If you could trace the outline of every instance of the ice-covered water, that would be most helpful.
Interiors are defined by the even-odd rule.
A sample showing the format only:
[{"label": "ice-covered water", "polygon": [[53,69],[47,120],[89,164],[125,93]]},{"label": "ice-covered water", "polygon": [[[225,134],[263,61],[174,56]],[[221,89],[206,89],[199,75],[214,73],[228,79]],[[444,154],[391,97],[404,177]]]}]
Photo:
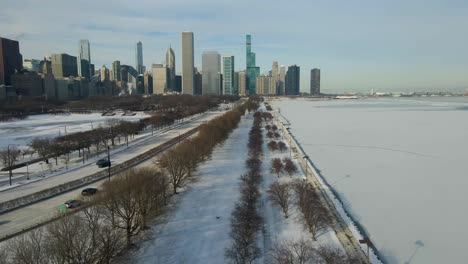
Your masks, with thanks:
[{"label": "ice-covered water", "polygon": [[468,229],[464,227],[468,219],[468,193],[466,189],[468,185],[468,97],[460,98],[431,97],[426,98],[370,99],[335,101],[286,100],[274,103],[291,123],[291,132],[296,136],[311,159],[318,167],[329,183],[338,191],[352,213],[368,231],[376,246],[389,263],[466,263]]},{"label": "ice-covered water", "polygon": [[28,144],[36,137],[52,138],[61,135],[83,131],[91,130],[92,128],[96,128],[104,123],[108,119],[114,118],[129,121],[136,121],[147,116],[145,113],[138,113],[134,116],[123,116],[119,115],[111,116],[102,116],[98,113],[92,113],[90,114],[56,114],[33,115],[21,120],[17,120],[5,122],[0,122],[0,148],[6,147],[9,144],[17,144],[21,146],[24,146]]}]

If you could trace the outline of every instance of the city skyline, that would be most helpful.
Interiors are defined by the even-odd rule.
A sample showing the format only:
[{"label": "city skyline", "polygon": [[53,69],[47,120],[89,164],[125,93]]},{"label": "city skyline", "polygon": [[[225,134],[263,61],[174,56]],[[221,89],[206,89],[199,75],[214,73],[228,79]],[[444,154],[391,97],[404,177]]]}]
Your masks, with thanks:
[{"label": "city skyline", "polygon": [[[373,88],[377,91],[393,91],[434,90],[449,88],[466,89],[468,82],[464,76],[468,69],[468,56],[463,47],[467,37],[460,33],[468,24],[468,19],[464,14],[468,4],[463,2],[425,1],[423,6],[420,1],[383,3],[364,1],[355,6],[343,1],[327,2],[299,2],[293,6],[284,5],[283,12],[295,10],[295,17],[279,23],[277,18],[259,15],[250,10],[243,10],[253,27],[238,22],[233,14],[241,11],[242,3],[220,3],[207,0],[197,3],[147,1],[137,7],[123,1],[111,5],[105,1],[93,4],[93,10],[84,10],[85,4],[53,1],[55,13],[47,12],[50,17],[46,20],[40,18],[49,5],[31,1],[16,1],[6,0],[6,7],[0,11],[0,31],[3,37],[19,40],[24,59],[40,59],[53,53],[65,53],[76,56],[76,42],[80,39],[89,39],[93,55],[93,62],[97,68],[104,64],[109,68],[113,61],[118,60],[127,65],[134,65],[134,43],[141,41],[145,45],[144,60],[147,69],[153,63],[164,63],[165,51],[170,44],[176,52],[177,73],[181,73],[180,32],[189,30],[195,33],[195,66],[201,67],[201,55],[204,50],[216,50],[221,54],[231,54],[237,57],[236,70],[244,70],[245,61],[244,36],[250,33],[255,39],[255,50],[257,54],[257,65],[262,69],[270,69],[272,61],[278,61],[287,66],[294,64],[301,65],[301,91],[309,91],[310,68],[322,68],[322,92],[342,91],[358,91],[367,92]],[[71,9],[83,13],[83,17],[71,17],[62,23],[53,22],[62,18],[58,16]],[[267,11],[274,8],[265,1],[259,1],[254,3]],[[152,12],[157,9],[165,15],[154,18]],[[24,5],[29,5],[28,11],[21,10]],[[158,25],[158,31],[152,30],[154,25]],[[313,25],[307,29],[299,25]]]}]

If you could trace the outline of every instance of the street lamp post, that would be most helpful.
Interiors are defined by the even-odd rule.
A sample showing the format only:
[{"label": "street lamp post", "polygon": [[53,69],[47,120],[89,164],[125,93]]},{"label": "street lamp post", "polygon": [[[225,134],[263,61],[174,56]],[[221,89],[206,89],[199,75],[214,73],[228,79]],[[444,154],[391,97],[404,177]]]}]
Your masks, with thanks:
[{"label": "street lamp post", "polygon": [[7,148],[7,152],[8,164],[7,163],[9,170],[9,183],[11,187],[12,183],[12,165],[13,161],[12,163],[12,158],[10,154],[11,154],[10,151],[10,146],[14,146],[18,144],[8,144]]},{"label": "street lamp post", "polygon": [[27,161],[26,165],[27,169],[27,175],[26,173],[27,177],[27,180],[30,180],[29,175],[29,169],[28,168],[29,164]]}]

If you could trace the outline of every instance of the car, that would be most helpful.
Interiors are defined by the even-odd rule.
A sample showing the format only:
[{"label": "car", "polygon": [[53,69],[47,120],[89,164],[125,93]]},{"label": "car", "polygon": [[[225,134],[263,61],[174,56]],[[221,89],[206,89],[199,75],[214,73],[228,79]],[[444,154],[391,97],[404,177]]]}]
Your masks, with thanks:
[{"label": "car", "polygon": [[69,200],[64,203],[67,206],[65,207],[72,209],[70,208],[75,208],[81,205],[83,203],[79,200]]},{"label": "car", "polygon": [[84,196],[90,196],[96,194],[98,190],[97,188],[86,188],[82,190],[81,195]]},{"label": "car", "polygon": [[97,161],[96,164],[97,165],[99,165],[97,166],[101,168],[104,167],[110,167],[111,163],[108,159],[101,159]]}]

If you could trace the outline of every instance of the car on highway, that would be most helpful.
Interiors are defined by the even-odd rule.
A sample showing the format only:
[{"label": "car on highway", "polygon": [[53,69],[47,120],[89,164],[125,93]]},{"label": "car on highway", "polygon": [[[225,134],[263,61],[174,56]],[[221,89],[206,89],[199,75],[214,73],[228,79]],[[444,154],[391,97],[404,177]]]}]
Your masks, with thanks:
[{"label": "car on highway", "polygon": [[106,159],[101,159],[96,162],[96,165],[99,165],[97,166],[101,168],[104,167],[110,167],[111,165],[111,164],[109,160],[105,158]]},{"label": "car on highway", "polygon": [[90,196],[96,194],[98,190],[97,188],[86,188],[82,190],[81,195],[84,196]]},{"label": "car on highway", "polygon": [[83,203],[79,200],[69,200],[64,203],[67,206],[65,207],[72,209],[70,208],[75,208],[81,205]]}]

